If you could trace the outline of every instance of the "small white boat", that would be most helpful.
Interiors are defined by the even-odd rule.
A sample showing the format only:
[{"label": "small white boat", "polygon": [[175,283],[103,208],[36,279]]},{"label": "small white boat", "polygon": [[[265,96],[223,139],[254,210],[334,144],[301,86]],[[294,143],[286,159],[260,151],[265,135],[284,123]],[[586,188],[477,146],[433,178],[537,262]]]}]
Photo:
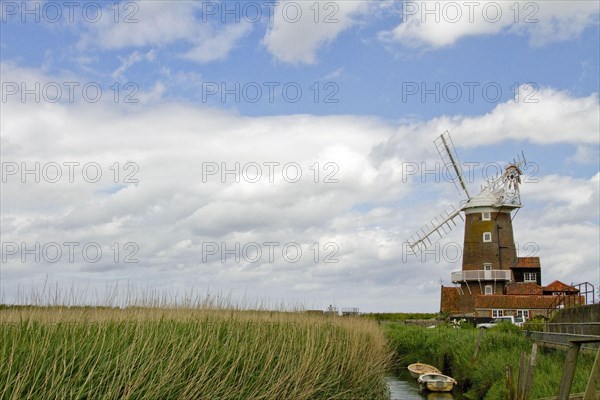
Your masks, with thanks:
[{"label": "small white boat", "polygon": [[452,391],[453,387],[457,382],[452,378],[448,376],[438,373],[427,373],[422,375],[417,379],[422,389],[425,389],[434,392],[448,392]]},{"label": "small white boat", "polygon": [[428,373],[434,373],[441,374],[441,371],[434,367],[430,365],[422,363],[417,362],[410,365],[407,368],[413,378],[417,379],[422,375]]}]

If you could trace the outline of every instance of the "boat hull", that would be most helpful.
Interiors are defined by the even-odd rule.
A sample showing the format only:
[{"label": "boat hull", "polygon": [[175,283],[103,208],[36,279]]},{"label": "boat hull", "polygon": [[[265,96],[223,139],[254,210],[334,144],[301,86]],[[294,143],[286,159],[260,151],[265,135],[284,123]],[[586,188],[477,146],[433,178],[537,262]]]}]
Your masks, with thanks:
[{"label": "boat hull", "polygon": [[440,381],[436,381],[434,382],[429,382],[423,383],[421,384],[421,388],[432,392],[449,392],[453,391],[454,383],[444,382]]},{"label": "boat hull", "polygon": [[440,371],[436,368],[430,365],[422,363],[416,363],[409,365],[407,368],[413,378],[418,379],[421,375],[429,373],[434,373],[441,374],[441,371]]},{"label": "boat hull", "polygon": [[424,374],[419,377],[418,381],[422,389],[427,390],[433,392],[448,392],[452,391],[456,382],[453,378],[442,374],[432,373]]}]

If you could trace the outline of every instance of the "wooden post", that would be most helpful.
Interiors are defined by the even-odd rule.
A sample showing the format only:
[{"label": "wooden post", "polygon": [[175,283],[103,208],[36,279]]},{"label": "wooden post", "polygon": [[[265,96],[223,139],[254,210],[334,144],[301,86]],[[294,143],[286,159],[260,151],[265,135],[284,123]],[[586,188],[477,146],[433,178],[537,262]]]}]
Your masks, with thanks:
[{"label": "wooden post", "polygon": [[506,365],[506,385],[509,392],[509,400],[516,400],[516,396],[514,382],[513,371],[512,366],[508,365]]},{"label": "wooden post", "polygon": [[475,361],[477,357],[480,347],[482,337],[484,333],[485,329],[479,329],[479,333],[476,341],[474,353],[473,357],[473,361]]},{"label": "wooden post", "polygon": [[566,358],[558,396],[556,400],[568,400],[577,362],[577,358],[580,348],[581,343],[576,342],[572,341],[568,350]]},{"label": "wooden post", "polygon": [[517,387],[517,398],[518,400],[522,400],[523,396],[525,380],[526,368],[526,357],[525,352],[521,352],[520,356],[518,376]]},{"label": "wooden post", "polygon": [[600,384],[600,349],[599,347],[595,360],[586,389],[583,400],[593,400],[599,398],[596,395],[598,391],[598,387]]},{"label": "wooden post", "polygon": [[532,346],[532,350],[530,356],[529,364],[527,369],[527,373],[523,393],[522,400],[528,400],[530,391],[533,381],[533,375],[534,371],[537,361],[537,351],[538,345],[535,341]]}]

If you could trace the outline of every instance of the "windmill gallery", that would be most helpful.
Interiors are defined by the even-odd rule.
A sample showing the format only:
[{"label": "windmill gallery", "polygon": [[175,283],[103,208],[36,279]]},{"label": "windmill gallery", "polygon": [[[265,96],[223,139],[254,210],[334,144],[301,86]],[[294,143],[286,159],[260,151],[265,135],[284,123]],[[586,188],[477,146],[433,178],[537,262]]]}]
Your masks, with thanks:
[{"label": "windmill gallery", "polygon": [[513,212],[522,207],[519,188],[523,168],[526,164],[525,157],[520,157],[507,165],[498,177],[488,180],[477,195],[470,194],[464,178],[460,161],[457,155],[449,133],[445,132],[434,141],[447,172],[454,175],[454,181],[467,198],[456,207],[437,216],[408,239],[408,245],[414,253],[420,255],[438,239],[458,225],[455,221],[460,218],[464,221],[464,240],[462,256],[462,270],[451,274],[453,286],[441,286],[441,311],[455,317],[478,318],[492,318],[511,315],[529,318],[539,315],[546,316],[556,309],[569,305],[586,304],[582,290],[588,288],[589,284],[569,285],[558,281],[542,286],[540,257],[518,257],[512,227]]}]

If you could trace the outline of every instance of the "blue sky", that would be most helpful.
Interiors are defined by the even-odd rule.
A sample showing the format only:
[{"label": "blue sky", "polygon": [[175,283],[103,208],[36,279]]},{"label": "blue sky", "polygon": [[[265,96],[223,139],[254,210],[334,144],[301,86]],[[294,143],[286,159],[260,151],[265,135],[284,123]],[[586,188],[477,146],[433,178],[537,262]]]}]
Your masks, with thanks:
[{"label": "blue sky", "polygon": [[[45,11],[40,2],[39,23],[35,23],[36,14],[24,14],[23,7],[5,17],[4,34],[15,40],[3,41],[3,57],[7,60],[18,60],[20,65],[43,69],[47,73],[73,72],[81,79],[100,82],[105,91],[116,82],[122,85],[132,81],[143,92],[152,90],[155,84],[169,79],[166,75],[194,78],[166,85],[163,97],[236,110],[242,114],[256,116],[301,113],[320,115],[344,114],[373,115],[392,120],[407,118],[425,119],[448,114],[475,115],[489,112],[498,104],[514,97],[519,84],[533,83],[522,96],[530,95],[532,100],[539,100],[537,93],[540,87],[550,87],[579,96],[587,96],[596,92],[599,85],[598,76],[598,32],[591,28],[585,29],[576,40],[563,40],[545,46],[532,46],[525,35],[507,34],[463,38],[460,44],[434,50],[426,48],[415,50],[377,40],[378,34],[395,26],[404,9],[401,2],[393,2],[389,11],[361,18],[362,24],[354,29],[341,32],[335,42],[314,50],[319,58],[313,64],[283,63],[270,55],[261,41],[267,30],[273,7],[263,2],[254,2],[263,8],[262,20],[251,25],[251,30],[237,42],[224,59],[201,63],[185,60],[180,57],[190,46],[186,40],[175,40],[172,46],[148,44],[144,46],[127,45],[115,50],[92,45],[87,49],[72,45],[80,42],[81,30],[86,28],[81,6],[74,7],[74,23],[69,23],[66,6],[60,7],[64,15],[57,24],[43,23],[53,18],[52,10]],[[232,26],[233,15],[225,13],[225,6],[218,3],[208,3],[215,6],[211,15],[201,13],[209,6],[198,6],[191,8],[196,19],[206,25],[220,25],[223,18]],[[287,84],[297,85],[303,90],[297,102],[282,100],[282,87]],[[141,59],[115,80],[114,72],[132,55],[138,55]],[[135,9],[125,2],[120,7],[119,19],[124,20],[127,13],[135,12],[133,18],[144,12],[144,7]],[[240,84],[239,97],[229,93],[223,101],[220,93],[209,92],[216,86],[234,89]],[[252,9],[239,5],[238,18],[242,21],[253,20]],[[101,21],[114,19],[114,8],[105,8]],[[275,82],[273,93],[279,98],[269,102],[269,87],[264,82]],[[245,94],[253,98],[258,96],[258,102],[244,101]],[[307,17],[314,18],[314,10],[305,10]],[[485,84],[491,85],[489,95],[482,90]],[[144,25],[143,19],[127,26]],[[295,98],[297,93],[292,86],[290,97]],[[496,87],[503,92],[497,97]],[[152,61],[144,56],[152,53]],[[505,7],[504,12],[515,12]],[[472,98],[468,87],[473,87]],[[423,96],[425,90],[434,90]],[[261,94],[254,90],[259,86]]]},{"label": "blue sky", "polygon": [[[131,80],[145,90],[150,90],[156,82],[165,81],[167,72],[172,76],[189,74],[198,78],[197,82],[188,82],[166,89],[165,96],[203,103],[201,82],[239,82],[242,86],[256,81],[263,90],[268,90],[262,82],[299,83],[304,91],[299,103],[268,102],[266,92],[257,103],[237,102],[230,95],[225,105],[237,109],[245,115],[275,115],[279,113],[344,114],[376,115],[393,120],[413,115],[423,118],[458,113],[471,115],[490,111],[495,105],[515,97],[515,85],[533,83],[538,86],[566,90],[575,95],[584,96],[596,92],[598,87],[598,31],[588,26],[573,40],[555,40],[552,44],[531,45],[528,35],[521,33],[505,33],[460,38],[460,42],[437,49],[426,48],[408,49],[397,43],[385,43],[377,37],[397,26],[403,11],[402,2],[393,2],[383,10],[370,10],[358,16],[356,26],[340,32],[335,39],[315,49],[315,62],[308,64],[300,62],[286,63],[274,57],[261,42],[269,28],[270,10],[275,9],[266,2],[253,2],[263,8],[261,21],[247,24],[248,30],[223,58],[209,62],[198,62],[181,57],[191,47],[188,39],[175,39],[167,45],[149,42],[139,46],[125,43],[118,48],[103,48],[92,40],[84,48],[74,45],[81,42],[82,30],[94,30],[87,27],[113,20],[115,7],[104,7],[102,17],[96,24],[86,23],[82,16],[82,6],[74,6],[74,23],[68,22],[67,7],[60,7],[65,15],[55,24],[46,23],[54,17],[53,11],[40,6],[40,23],[35,23],[36,14],[25,14],[20,4],[15,14],[5,12],[3,32],[8,39],[3,42],[3,57],[7,60],[18,60],[21,65],[45,69],[48,73],[73,72],[83,77],[110,85],[115,82],[114,72],[133,54],[139,54],[143,59],[130,67],[118,80],[124,82]],[[233,16],[224,13],[225,6],[217,3],[215,14],[203,15],[206,6],[189,7],[187,11],[201,24],[223,30],[228,26],[242,25],[256,16],[247,14],[255,10],[238,6],[239,25],[233,22]],[[403,93],[412,82],[430,89],[456,82],[463,92],[459,95],[451,88],[448,97],[459,99],[454,103],[442,99],[437,103],[433,94],[427,95],[425,103],[421,100],[420,91],[415,94]],[[500,98],[492,89],[487,102],[482,91],[483,84],[498,83],[502,91]],[[133,15],[139,22],[127,24],[133,29],[143,24],[144,3]],[[308,88],[315,83],[323,84],[334,83],[336,88],[322,89],[315,102],[315,89]],[[465,82],[477,82],[471,102]],[[134,8],[126,8],[127,1],[119,7],[121,20]],[[209,99],[223,106],[219,95],[207,95]],[[305,9],[305,19],[314,19],[314,11]],[[325,103],[327,93],[338,103]],[[326,11],[337,17],[341,13],[332,8]],[[513,13],[509,5],[504,7],[504,13]],[[153,52],[152,60],[143,57]],[[434,17],[416,15],[427,20]],[[440,7],[439,18],[445,18]],[[370,102],[361,102],[367,95]],[[276,16],[284,11],[273,11]]]},{"label": "blue sky", "polygon": [[[191,287],[320,308],[333,302],[370,311],[437,311],[440,278],[448,285],[451,271],[460,269],[460,263],[405,260],[401,245],[414,230],[461,198],[452,185],[429,176],[405,175],[406,165],[440,166],[432,140],[448,129],[464,162],[478,162],[472,191],[482,182],[481,168],[488,162],[502,166],[522,151],[536,167],[536,181],[522,188],[525,207],[514,222],[517,241],[539,243],[545,285],[556,278],[569,283],[584,280],[600,285],[598,236],[599,116],[598,100],[600,60],[599,9],[597,1],[503,2],[302,1],[258,2],[142,1],[104,2],[1,1],[2,154],[3,170],[2,211],[3,261],[1,286],[6,300],[15,299],[17,286],[37,287],[47,279],[59,284],[104,287],[107,282],[122,282],[169,291],[185,291]],[[306,257],[295,263],[280,259],[249,262],[201,262],[208,243],[263,243],[272,241],[299,243],[308,255],[316,242],[324,253],[338,246],[339,262],[328,264]],[[130,264],[106,256],[98,262],[20,258],[22,250],[6,243],[46,244],[54,242],[100,243],[106,255],[113,242],[125,253],[128,242],[139,246],[139,262]],[[299,165],[304,179],[294,184],[282,179],[252,181],[247,174],[239,182],[222,182],[219,174],[201,178],[208,165],[253,167],[268,162]],[[9,169],[39,162],[41,167],[62,164],[63,180],[35,182]],[[66,162],[97,163],[103,175],[97,182],[64,179]],[[101,88],[102,98],[93,103],[80,92],[85,85]],[[40,100],[22,93],[23,87],[35,90],[38,83]],[[461,228],[443,240],[461,243]],[[324,176],[334,172],[338,182],[323,183]],[[68,84],[75,86],[73,102],[68,99]],[[123,182],[129,172],[140,180]],[[320,181],[314,183],[316,162]]]}]

